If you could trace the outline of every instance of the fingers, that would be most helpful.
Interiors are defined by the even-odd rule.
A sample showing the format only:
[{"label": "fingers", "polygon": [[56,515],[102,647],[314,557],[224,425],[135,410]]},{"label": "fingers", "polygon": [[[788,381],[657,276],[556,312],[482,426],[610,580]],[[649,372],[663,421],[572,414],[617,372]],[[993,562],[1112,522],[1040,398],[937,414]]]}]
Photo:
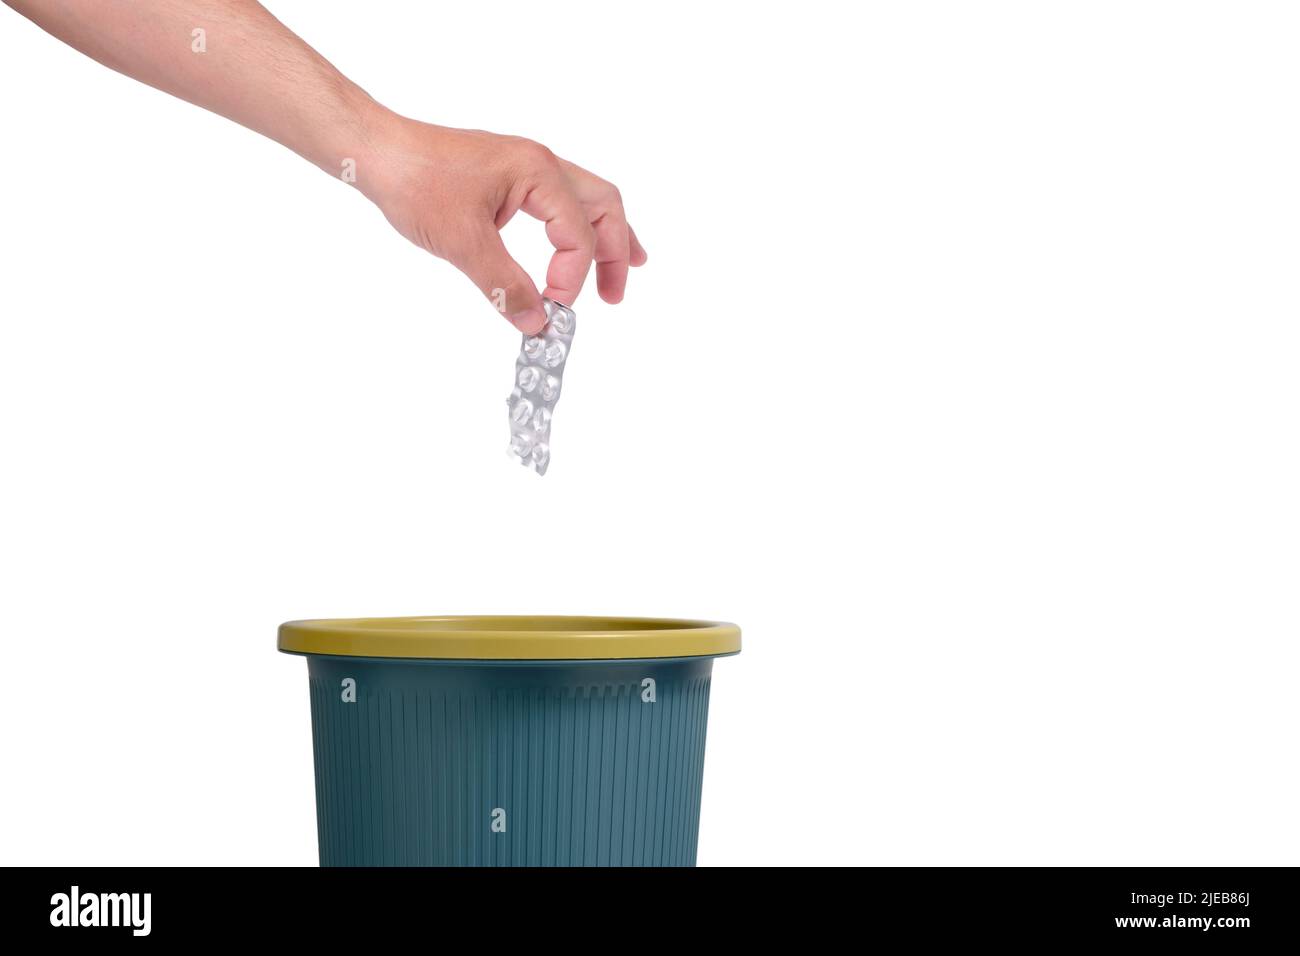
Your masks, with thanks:
[{"label": "fingers", "polygon": [[621,203],[615,190],[616,207],[603,215],[592,224],[596,235],[596,256],[598,292],[604,301],[613,304],[621,302],[624,296],[629,266],[638,267],[647,263],[647,253],[626,220]]},{"label": "fingers", "polygon": [[602,215],[593,224],[596,242],[595,255],[598,291],[601,298],[608,303],[617,304],[623,299],[628,274],[630,250],[630,231],[620,209]]},{"label": "fingers", "polygon": [[524,334],[534,335],[544,327],[546,319],[539,294],[533,282],[526,272],[509,254],[495,228],[487,225],[468,234],[468,238],[451,258],[452,263],[469,277],[498,310]]},{"label": "fingers", "polygon": [[521,208],[530,215],[545,222],[546,234],[555,250],[548,268],[545,296],[566,305],[572,305],[585,282],[595,251],[595,235],[581,204],[556,165],[547,170],[545,175],[527,194]]},{"label": "fingers", "polygon": [[624,298],[629,267],[645,264],[648,255],[628,225],[618,190],[609,183],[572,164],[557,158],[546,148],[530,141],[516,141],[514,168],[519,171],[522,197],[497,209],[496,224],[499,228],[517,208],[545,223],[546,234],[554,249],[547,271],[545,296],[571,306],[579,295],[594,260],[599,294],[605,301],[615,305]]},{"label": "fingers", "polygon": [[647,253],[638,239],[634,231],[629,225],[628,231],[630,243],[630,266],[637,267],[644,265],[648,258]]}]

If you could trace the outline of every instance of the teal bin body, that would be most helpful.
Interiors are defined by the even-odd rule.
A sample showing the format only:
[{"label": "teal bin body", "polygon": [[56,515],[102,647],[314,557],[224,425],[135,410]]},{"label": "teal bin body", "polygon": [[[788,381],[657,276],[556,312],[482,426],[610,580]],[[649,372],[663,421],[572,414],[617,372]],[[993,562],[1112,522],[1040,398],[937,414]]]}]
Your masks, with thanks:
[{"label": "teal bin body", "polygon": [[326,866],[691,866],[696,861],[712,657],[623,660],[539,660],[517,661],[425,660],[308,654],[320,863]]}]

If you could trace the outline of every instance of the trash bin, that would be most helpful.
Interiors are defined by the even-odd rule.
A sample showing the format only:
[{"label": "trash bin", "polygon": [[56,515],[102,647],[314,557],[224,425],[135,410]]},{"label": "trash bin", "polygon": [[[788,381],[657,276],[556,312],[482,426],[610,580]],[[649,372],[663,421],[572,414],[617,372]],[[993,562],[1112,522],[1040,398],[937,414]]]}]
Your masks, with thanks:
[{"label": "trash bin", "polygon": [[279,650],[308,657],[320,865],[690,866],[696,859],[706,725],[713,658],[740,652],[740,630],[732,624],[691,620],[567,617],[419,617],[288,622],[279,628]]}]

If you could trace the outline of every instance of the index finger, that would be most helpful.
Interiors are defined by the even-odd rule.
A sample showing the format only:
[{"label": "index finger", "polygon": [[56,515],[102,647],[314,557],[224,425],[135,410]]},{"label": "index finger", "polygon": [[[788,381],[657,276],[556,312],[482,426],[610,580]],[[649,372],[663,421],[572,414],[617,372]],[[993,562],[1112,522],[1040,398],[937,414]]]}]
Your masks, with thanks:
[{"label": "index finger", "polygon": [[558,171],[532,187],[521,206],[526,213],[544,222],[547,236],[555,250],[548,267],[545,296],[565,305],[572,305],[584,283],[592,262],[595,244],[594,233],[583,208],[566,180]]}]

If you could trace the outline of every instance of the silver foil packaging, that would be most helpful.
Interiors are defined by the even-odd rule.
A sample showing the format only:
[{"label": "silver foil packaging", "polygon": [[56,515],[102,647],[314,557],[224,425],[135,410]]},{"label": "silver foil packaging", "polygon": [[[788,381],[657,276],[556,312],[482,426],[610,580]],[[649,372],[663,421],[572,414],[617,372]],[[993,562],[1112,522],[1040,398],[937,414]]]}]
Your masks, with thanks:
[{"label": "silver foil packaging", "polygon": [[548,320],[543,330],[534,336],[524,336],[515,365],[514,387],[507,400],[511,436],[509,454],[540,475],[545,474],[550,460],[550,441],[553,413],[561,393],[563,372],[572,345],[576,323],[575,313],[567,307],[543,297],[543,304]]}]

